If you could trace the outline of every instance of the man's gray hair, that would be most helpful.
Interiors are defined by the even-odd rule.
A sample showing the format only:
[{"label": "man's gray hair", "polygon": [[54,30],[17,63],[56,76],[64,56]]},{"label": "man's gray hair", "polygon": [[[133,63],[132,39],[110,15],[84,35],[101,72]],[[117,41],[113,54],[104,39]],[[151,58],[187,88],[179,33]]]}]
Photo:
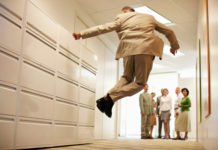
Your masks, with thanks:
[{"label": "man's gray hair", "polygon": [[128,6],[126,6],[122,8],[122,12],[123,10],[127,10],[131,12],[135,12],[135,11],[132,7]]}]

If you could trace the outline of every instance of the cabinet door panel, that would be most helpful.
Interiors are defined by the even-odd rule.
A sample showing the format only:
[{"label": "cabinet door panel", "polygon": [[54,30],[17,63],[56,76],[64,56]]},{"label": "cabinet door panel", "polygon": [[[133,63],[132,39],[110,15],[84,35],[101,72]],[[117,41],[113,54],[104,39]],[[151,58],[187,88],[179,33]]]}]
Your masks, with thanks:
[{"label": "cabinet door panel", "polygon": [[60,46],[64,47],[66,49],[76,56],[79,57],[80,55],[80,45],[78,41],[75,41],[73,37],[72,38],[72,33],[69,32],[65,29],[61,27],[58,29],[60,30],[59,33],[59,38]]},{"label": "cabinet door panel", "polygon": [[55,125],[54,128],[54,141],[55,145],[65,145],[76,144],[76,139],[77,141],[76,136],[77,130],[76,126],[60,125]]},{"label": "cabinet door panel", "polygon": [[24,37],[24,46],[23,51],[24,55],[25,55],[30,58],[38,62],[43,65],[52,69],[56,68],[55,67],[55,57],[56,53],[55,49],[47,44],[42,40],[41,40],[33,34],[28,32],[25,32]]},{"label": "cabinet door panel", "polygon": [[19,63],[18,58],[16,58],[13,56],[1,51],[0,49],[0,67],[1,71],[0,76],[0,80],[7,81],[7,82],[17,84],[18,82]]},{"label": "cabinet door panel", "polygon": [[86,63],[96,69],[97,69],[97,55],[92,52],[89,50],[84,46],[83,45],[81,49],[82,57],[82,61],[86,62]]},{"label": "cabinet door panel", "polygon": [[83,125],[94,125],[94,113],[95,115],[94,110],[82,107],[80,107],[79,110],[79,123]]},{"label": "cabinet door panel", "polygon": [[86,85],[94,90],[95,90],[96,86],[96,75],[92,72],[87,69],[88,68],[82,67],[81,68],[81,82],[85,85]]},{"label": "cabinet door panel", "polygon": [[20,101],[19,117],[20,116],[26,117],[39,118],[51,120],[52,118],[52,111],[53,107],[52,106],[53,102],[51,98],[49,98],[35,94],[34,94],[27,92],[21,92]]},{"label": "cabinet door panel", "polygon": [[0,85],[0,114],[13,115],[13,116],[16,115],[16,98],[17,96],[16,91],[17,93],[16,89],[9,88],[6,86]]},{"label": "cabinet door panel", "polygon": [[[66,53],[67,54],[59,53],[58,55],[58,59],[57,68],[60,73],[61,71],[61,73],[66,75],[74,80],[78,81],[79,79],[79,64],[71,58],[72,57],[70,54]],[[68,56],[65,55],[70,55]]]},{"label": "cabinet door panel", "polygon": [[13,149],[14,138],[15,122],[13,121],[0,120],[0,149]]},{"label": "cabinet door panel", "polygon": [[19,27],[13,23],[7,20],[1,16],[0,17],[0,36],[1,34],[0,39],[0,44],[16,52],[19,52],[21,48],[21,43],[22,31],[20,27]]},{"label": "cabinet door panel", "polygon": [[16,148],[26,148],[39,147],[43,147],[50,146],[52,141],[52,139],[51,132],[52,128],[51,124],[46,124],[34,123],[19,122],[17,126],[17,131],[16,144]]},{"label": "cabinet door panel", "polygon": [[94,139],[94,128],[92,127],[79,127],[79,131],[78,138],[80,140],[85,140],[83,141],[87,140],[91,140]]},{"label": "cabinet door panel", "polygon": [[82,87],[80,89],[79,95],[80,103],[93,107],[95,106],[95,93]]},{"label": "cabinet door panel", "polygon": [[55,116],[55,120],[61,121],[76,122],[77,120],[77,109],[75,105],[71,105],[71,104],[64,103],[57,101],[55,103],[55,110],[54,114]]},{"label": "cabinet door panel", "polygon": [[30,27],[33,28],[49,38],[51,40],[56,43],[57,39],[57,26],[55,22],[54,22],[39,9],[30,2],[28,3],[27,18],[27,22]]},{"label": "cabinet door panel", "polygon": [[36,90],[41,92],[46,93],[53,95],[54,93],[54,75],[49,73],[41,68],[25,62],[22,64],[21,79],[21,85],[23,85],[25,87],[32,88],[30,89]]}]

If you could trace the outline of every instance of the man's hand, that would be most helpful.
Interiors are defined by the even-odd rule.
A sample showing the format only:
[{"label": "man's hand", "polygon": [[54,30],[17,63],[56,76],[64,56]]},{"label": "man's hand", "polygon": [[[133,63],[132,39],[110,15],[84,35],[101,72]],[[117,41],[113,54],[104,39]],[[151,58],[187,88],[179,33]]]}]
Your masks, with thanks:
[{"label": "man's hand", "polygon": [[177,49],[172,49],[171,47],[170,51],[174,56],[177,52]]},{"label": "man's hand", "polygon": [[181,107],[181,104],[178,104],[178,107]]},{"label": "man's hand", "polygon": [[77,32],[74,32],[73,35],[75,39],[75,40],[79,40],[81,36],[81,34]]},{"label": "man's hand", "polygon": [[171,116],[171,113],[169,113],[169,116]]},{"label": "man's hand", "polygon": [[176,116],[180,115],[179,114],[179,112],[176,112]]}]

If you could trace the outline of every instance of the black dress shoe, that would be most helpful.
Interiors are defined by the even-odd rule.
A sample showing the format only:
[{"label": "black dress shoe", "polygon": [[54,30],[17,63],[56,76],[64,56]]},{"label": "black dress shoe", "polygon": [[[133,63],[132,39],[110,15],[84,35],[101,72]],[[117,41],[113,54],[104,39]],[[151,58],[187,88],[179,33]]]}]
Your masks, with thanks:
[{"label": "black dress shoe", "polygon": [[173,138],[173,140],[183,140],[180,136],[179,138],[175,137],[177,138]]},{"label": "black dress shoe", "polygon": [[105,99],[105,109],[104,110],[106,115],[110,118],[111,118],[112,114],[112,108],[114,104],[114,103],[109,95],[109,93]]},{"label": "black dress shoe", "polygon": [[98,109],[103,113],[104,113],[105,109],[105,107],[106,103],[105,105],[106,101],[103,96],[102,98],[101,98],[96,101]]}]

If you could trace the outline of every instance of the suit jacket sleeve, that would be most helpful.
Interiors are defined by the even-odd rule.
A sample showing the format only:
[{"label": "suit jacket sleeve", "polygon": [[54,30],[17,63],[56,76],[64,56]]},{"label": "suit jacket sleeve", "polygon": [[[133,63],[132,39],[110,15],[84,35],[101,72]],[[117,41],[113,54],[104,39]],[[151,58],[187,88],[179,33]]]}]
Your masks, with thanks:
[{"label": "suit jacket sleeve", "polygon": [[119,29],[121,23],[120,22],[120,17],[118,16],[116,17],[114,22],[107,23],[103,25],[99,25],[94,27],[92,27],[88,29],[86,29],[80,32],[81,36],[83,39],[95,36],[109,32],[116,30],[120,30]]},{"label": "suit jacket sleeve", "polygon": [[172,49],[176,50],[179,49],[180,46],[179,45],[176,37],[175,34],[172,29],[171,29],[165,25],[155,20],[155,25],[156,23],[155,29],[159,32],[165,35],[166,37],[169,41]]}]

